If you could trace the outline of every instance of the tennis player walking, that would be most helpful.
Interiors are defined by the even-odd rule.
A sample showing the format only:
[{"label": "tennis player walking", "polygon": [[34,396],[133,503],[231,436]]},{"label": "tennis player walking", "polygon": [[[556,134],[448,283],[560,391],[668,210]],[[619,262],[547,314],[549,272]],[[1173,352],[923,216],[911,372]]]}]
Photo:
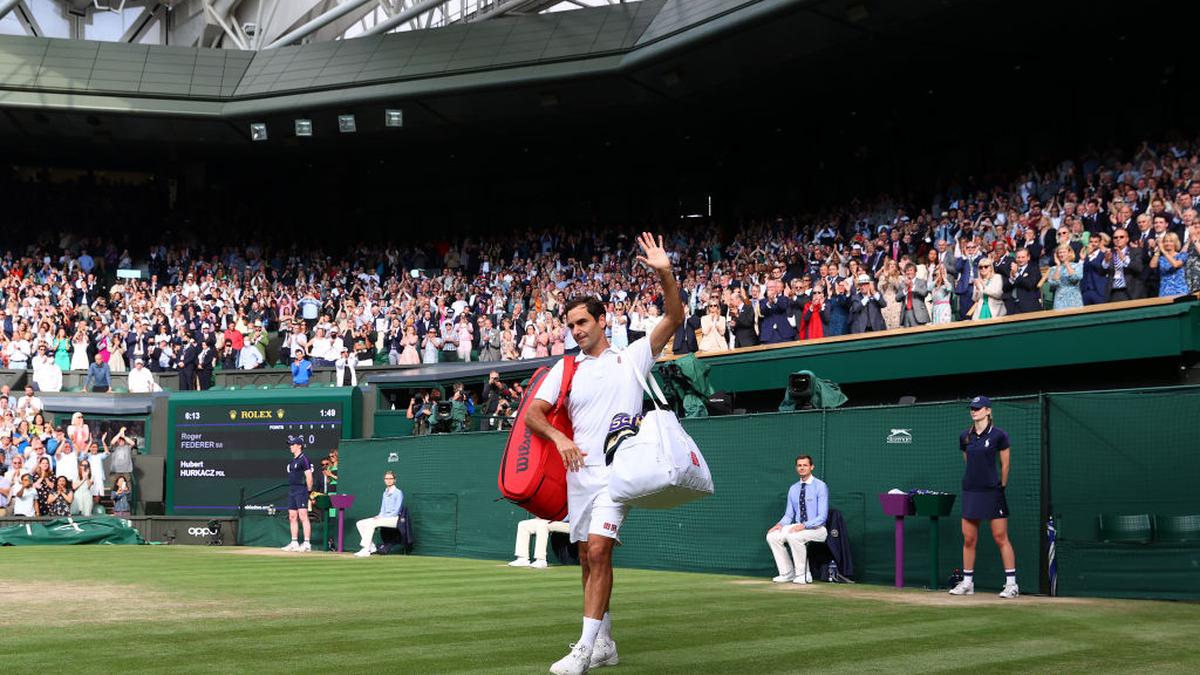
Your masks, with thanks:
[{"label": "tennis player walking", "polygon": [[575,356],[577,367],[566,403],[573,430],[573,440],[552,426],[546,417],[559,396],[563,364],[560,360],[542,382],[527,412],[527,424],[533,432],[555,444],[568,471],[568,501],[571,542],[578,542],[584,593],[583,630],[569,654],[552,665],[549,672],[561,675],[576,675],[594,668],[618,664],[617,648],[612,638],[609,605],[613,585],[612,550],[629,507],[612,501],[608,492],[609,469],[604,460],[604,443],[614,414],[638,415],[643,409],[643,391],[634,370],[647,376],[657,356],[685,320],[680,292],[661,238],[643,232],[638,239],[643,254],[636,259],[656,271],[661,284],[665,317],[649,334],[619,351],[613,348],[605,336],[605,305],[596,297],[574,298],[565,305],[566,323],[581,351]]},{"label": "tennis player walking", "polygon": [[[993,538],[1000,551],[1007,582],[999,596],[1005,599],[1017,598],[1019,593],[1016,577],[1015,553],[1008,536],[1009,511],[1005,493],[1009,475],[1011,450],[1008,434],[994,425],[990,399],[986,396],[976,396],[970,403],[971,428],[960,435],[960,448],[963,454],[965,469],[962,485],[963,580],[948,592],[953,595],[970,595],[974,593],[973,581],[977,539],[981,520],[989,520]],[[997,474],[997,458],[1000,466]]]}]

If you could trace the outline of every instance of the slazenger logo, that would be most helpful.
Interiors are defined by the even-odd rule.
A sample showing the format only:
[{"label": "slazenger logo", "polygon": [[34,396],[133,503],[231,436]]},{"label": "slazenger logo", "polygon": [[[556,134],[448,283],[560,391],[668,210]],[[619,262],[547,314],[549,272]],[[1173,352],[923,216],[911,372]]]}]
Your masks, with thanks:
[{"label": "slazenger logo", "polygon": [[206,536],[214,536],[216,532],[206,527],[191,527],[186,531],[189,535],[197,537]]},{"label": "slazenger logo", "polygon": [[900,429],[892,428],[885,442],[889,444],[910,444],[912,441],[912,434],[910,429]]}]

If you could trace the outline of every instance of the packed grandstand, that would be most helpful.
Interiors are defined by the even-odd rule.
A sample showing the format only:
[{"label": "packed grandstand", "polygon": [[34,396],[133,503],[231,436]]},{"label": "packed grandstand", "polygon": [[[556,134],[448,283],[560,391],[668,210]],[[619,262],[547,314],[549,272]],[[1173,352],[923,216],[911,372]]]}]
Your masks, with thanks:
[{"label": "packed grandstand", "polygon": [[[150,372],[284,367],[300,355],[316,366],[520,360],[561,354],[575,346],[561,319],[566,298],[590,295],[605,301],[611,341],[619,346],[649,331],[663,314],[653,277],[631,259],[632,227],[587,231],[570,226],[450,239],[361,241],[350,247],[252,244],[234,246],[195,234],[164,233],[157,222],[184,222],[157,183],[130,184],[84,175],[63,186],[36,174],[11,174],[6,181],[34,199],[15,219],[39,217],[80,225],[116,214],[148,233],[121,241],[47,230],[25,246],[11,239],[0,264],[4,294],[0,358],[7,369],[30,369],[39,390],[59,391],[64,371],[103,366],[112,374],[132,370],[139,359]],[[885,330],[1200,291],[1200,152],[1195,142],[1144,142],[1123,152],[1089,154],[1029,170],[992,185],[965,182],[913,203],[887,197],[849,203],[817,213],[748,222],[679,226],[666,233],[690,316],[670,347],[676,355]],[[79,212],[78,201],[57,199],[63,189],[84,195],[95,210]],[[153,388],[152,376],[131,381],[131,387]],[[189,387],[212,385],[202,377]]]}]

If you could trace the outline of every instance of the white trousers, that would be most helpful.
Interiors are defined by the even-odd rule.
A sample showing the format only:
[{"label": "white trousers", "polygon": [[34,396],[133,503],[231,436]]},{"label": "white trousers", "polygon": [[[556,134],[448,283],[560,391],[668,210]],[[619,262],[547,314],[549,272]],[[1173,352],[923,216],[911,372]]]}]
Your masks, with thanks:
[{"label": "white trousers", "polygon": [[515,547],[515,556],[519,558],[526,558],[529,554],[529,542],[531,535],[536,534],[535,543],[535,553],[533,560],[546,560],[550,532],[570,533],[570,527],[567,523],[536,518],[522,521],[518,524]]},{"label": "white trousers", "polygon": [[397,526],[398,520],[398,516],[386,517],[377,516],[369,518],[363,519],[356,521],[356,526],[360,535],[361,547],[366,548],[370,547],[373,543],[374,533],[377,528],[384,527],[388,527],[393,528]]},{"label": "white trousers", "polygon": [[[793,525],[786,525],[780,530],[768,532],[766,539],[774,557],[780,576],[804,575],[806,579],[810,577],[807,562],[807,553],[806,544],[813,541],[824,542],[827,537],[827,529],[823,526],[811,529],[806,528],[797,532],[788,532]],[[790,546],[791,552],[790,557],[785,549],[785,544]]]}]

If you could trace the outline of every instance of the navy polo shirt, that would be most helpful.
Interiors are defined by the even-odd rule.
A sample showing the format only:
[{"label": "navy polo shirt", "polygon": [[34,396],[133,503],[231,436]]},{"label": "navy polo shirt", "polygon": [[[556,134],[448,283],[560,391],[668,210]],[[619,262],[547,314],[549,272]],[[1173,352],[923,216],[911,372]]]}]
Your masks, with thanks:
[{"label": "navy polo shirt", "polygon": [[289,486],[295,487],[306,488],[305,472],[312,470],[312,464],[305,454],[301,453],[288,463],[287,467],[289,482]]},{"label": "navy polo shirt", "polygon": [[1006,432],[991,424],[981,433],[976,433],[974,426],[960,435],[960,450],[966,454],[966,466],[961,488],[965,491],[988,490],[997,489],[1001,487],[997,463],[997,456],[999,452],[1010,448],[1009,438]]}]

